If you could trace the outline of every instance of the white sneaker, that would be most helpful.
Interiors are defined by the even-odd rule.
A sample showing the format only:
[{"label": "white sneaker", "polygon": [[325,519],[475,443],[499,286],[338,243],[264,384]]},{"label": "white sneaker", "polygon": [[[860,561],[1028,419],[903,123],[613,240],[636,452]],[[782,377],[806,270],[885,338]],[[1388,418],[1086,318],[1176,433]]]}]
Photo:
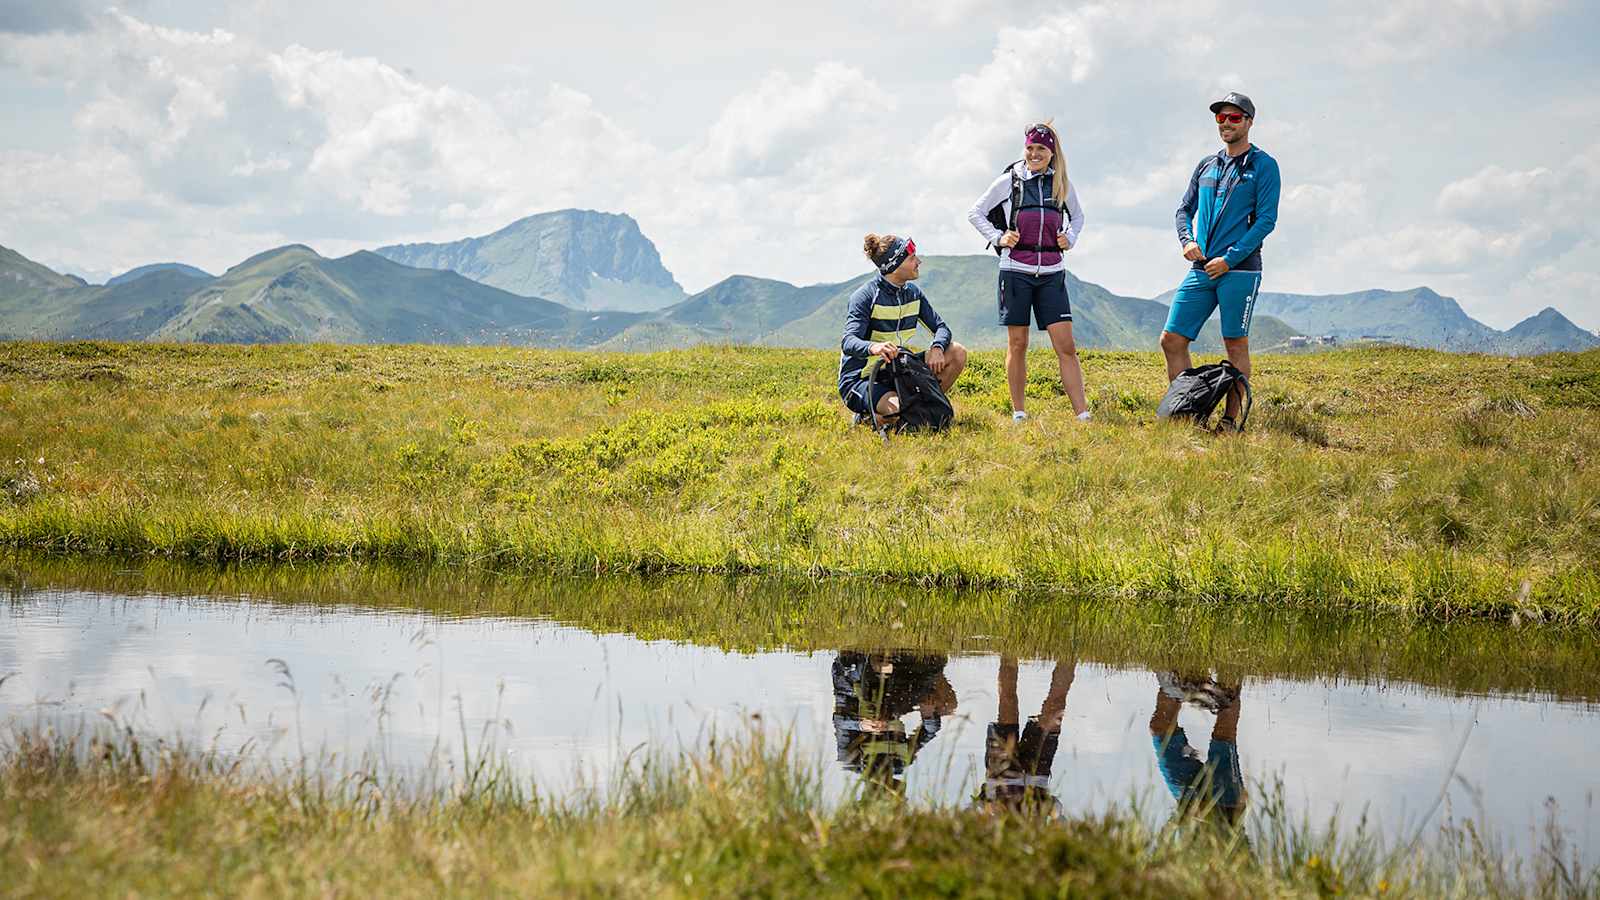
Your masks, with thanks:
[{"label": "white sneaker", "polygon": [[1092,420],[1092,411],[1086,410],[1077,414],[1076,419],[1081,422],[1087,422]]},{"label": "white sneaker", "polygon": [[1019,410],[1013,410],[1012,417],[1014,422],[1020,422],[1028,419],[1029,417],[1025,411]]}]

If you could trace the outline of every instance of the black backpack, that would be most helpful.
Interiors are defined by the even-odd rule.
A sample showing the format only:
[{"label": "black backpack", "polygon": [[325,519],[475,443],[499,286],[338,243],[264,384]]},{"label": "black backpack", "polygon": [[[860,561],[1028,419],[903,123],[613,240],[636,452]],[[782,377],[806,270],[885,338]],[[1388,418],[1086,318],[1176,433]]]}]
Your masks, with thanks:
[{"label": "black backpack", "polygon": [[1247,377],[1227,359],[1217,363],[1185,369],[1172,382],[1157,411],[1158,418],[1188,418],[1204,428],[1215,408],[1233,391],[1239,391],[1244,402],[1237,428],[1243,431],[1254,401]]},{"label": "black backpack", "polygon": [[937,378],[923,358],[903,348],[893,361],[880,364],[873,376],[875,382],[891,382],[899,399],[900,413],[894,423],[879,423],[875,409],[872,413],[874,426],[882,430],[886,437],[889,432],[943,431],[950,426],[954,415],[953,407]]},{"label": "black backpack", "polygon": [[[1009,218],[1005,210],[1005,203],[997,204],[988,211],[986,218],[993,227],[1003,232],[1016,230],[1016,222],[1022,199],[1021,179],[1015,174],[1015,166],[1023,161],[1019,160],[1007,166],[1003,173],[1010,173],[1010,209]],[[1019,243],[1014,249],[1038,252],[1058,252],[1059,248],[1055,245],[1043,246]],[[1070,213],[1065,209],[1064,201],[1060,209],[1069,226],[1071,221]],[[999,256],[1004,249],[992,243],[989,245]]]}]

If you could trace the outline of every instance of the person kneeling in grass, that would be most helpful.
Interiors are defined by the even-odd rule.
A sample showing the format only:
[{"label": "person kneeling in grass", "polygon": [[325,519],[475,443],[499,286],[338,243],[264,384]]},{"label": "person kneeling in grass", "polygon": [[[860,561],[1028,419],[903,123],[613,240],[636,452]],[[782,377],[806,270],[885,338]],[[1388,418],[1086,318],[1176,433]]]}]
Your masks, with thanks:
[{"label": "person kneeling in grass", "polygon": [[[892,235],[867,234],[863,243],[863,251],[880,273],[850,296],[842,339],[838,389],[841,397],[859,421],[872,416],[874,409],[880,419],[893,419],[901,409],[892,384],[872,378],[881,362],[893,361],[900,352],[911,352],[923,359],[948,394],[968,361],[965,347],[953,341],[950,329],[913,281],[920,275],[920,260],[913,240]],[[919,324],[933,335],[925,351],[918,351],[915,342]]]}]

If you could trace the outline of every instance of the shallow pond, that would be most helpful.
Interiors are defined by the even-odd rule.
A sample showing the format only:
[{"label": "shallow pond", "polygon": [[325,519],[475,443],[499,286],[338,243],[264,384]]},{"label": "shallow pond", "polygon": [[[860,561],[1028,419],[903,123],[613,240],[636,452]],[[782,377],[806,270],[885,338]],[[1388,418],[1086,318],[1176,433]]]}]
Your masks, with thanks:
[{"label": "shallow pond", "polygon": [[[288,762],[310,757],[337,773],[375,762],[400,773],[460,765],[464,752],[496,754],[555,794],[604,783],[632,753],[700,747],[711,738],[781,731],[824,773],[826,790],[835,798],[868,785],[947,804],[1042,802],[1074,814],[1129,807],[1158,822],[1192,799],[1226,817],[1282,801],[1292,820],[1367,820],[1396,841],[1449,820],[1475,819],[1516,854],[1541,846],[1552,822],[1586,863],[1600,862],[1599,770],[1600,716],[1588,677],[1592,636],[1524,630],[1497,648],[1505,629],[1437,628],[1396,638],[1402,623],[1278,616],[1241,620],[1220,609],[1076,614],[1011,598],[899,594],[851,618],[863,588],[744,587],[724,582],[568,582],[443,578],[350,570],[226,573],[108,568],[55,562],[12,565],[0,632],[0,718],[14,728],[73,729],[113,720],[139,732]],[[672,633],[676,603],[714,611]],[[1451,673],[1450,660],[1477,670]]]}]

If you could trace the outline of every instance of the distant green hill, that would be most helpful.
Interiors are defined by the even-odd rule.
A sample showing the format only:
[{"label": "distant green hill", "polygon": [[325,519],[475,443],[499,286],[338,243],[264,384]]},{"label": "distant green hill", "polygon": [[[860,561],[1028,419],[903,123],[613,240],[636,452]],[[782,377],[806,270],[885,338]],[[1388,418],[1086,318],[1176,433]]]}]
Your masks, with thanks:
[{"label": "distant green hill", "polygon": [[199,279],[209,279],[215,277],[209,273],[195,267],[175,262],[151,264],[137,267],[107,280],[104,286],[114,286],[135,280],[155,272],[175,272]]},{"label": "distant green hill", "polygon": [[[197,279],[168,270],[112,286],[90,286],[73,277],[61,276],[0,247],[0,338],[140,340],[146,338],[182,307],[183,300],[196,289]],[[27,282],[6,275],[20,272],[32,274]]]},{"label": "distant green hill", "polygon": [[1529,355],[1552,352],[1580,352],[1600,346],[1600,337],[1577,326],[1553,307],[1547,307],[1539,313],[1521,322],[1500,336],[1498,343],[1498,352],[1511,355]]},{"label": "distant green hill", "polygon": [[1274,316],[1292,324],[1303,335],[1331,335],[1343,341],[1370,339],[1438,349],[1473,351],[1490,351],[1500,333],[1468,316],[1456,301],[1423,287],[1402,291],[1373,290],[1344,294],[1315,296],[1262,292],[1257,299],[1256,313]]},{"label": "distant green hill", "polygon": [[1291,323],[1297,334],[1312,336],[1330,335],[1344,342],[1367,340],[1444,350],[1521,355],[1560,351],[1581,351],[1600,345],[1600,339],[1576,326],[1551,307],[1502,333],[1468,316],[1456,300],[1438,294],[1425,286],[1402,291],[1371,290],[1337,295],[1299,295],[1262,292],[1258,299],[1256,310]]},{"label": "distant green hill", "polygon": [[0,296],[17,296],[25,292],[82,286],[84,282],[73,277],[57,273],[47,267],[35,262],[8,248],[0,247]]},{"label": "distant green hill", "polygon": [[365,251],[338,259],[325,259],[306,247],[293,245],[250,258],[191,295],[181,311],[150,336],[157,339],[214,342],[273,342],[296,341],[408,343],[509,343],[542,346],[583,345],[607,338],[639,317],[624,313],[585,313],[547,300],[525,297],[480,284],[448,271],[410,268]]}]

